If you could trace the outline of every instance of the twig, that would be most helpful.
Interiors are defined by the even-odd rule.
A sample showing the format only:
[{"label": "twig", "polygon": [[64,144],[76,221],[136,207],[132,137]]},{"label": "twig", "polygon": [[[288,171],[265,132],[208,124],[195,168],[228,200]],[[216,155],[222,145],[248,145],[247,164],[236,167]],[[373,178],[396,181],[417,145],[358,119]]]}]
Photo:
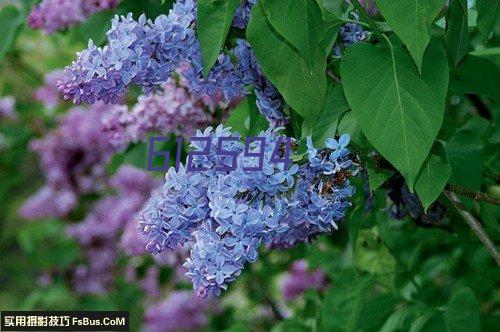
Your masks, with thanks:
[{"label": "twig", "polygon": [[477,201],[483,201],[492,204],[496,205],[500,205],[500,198],[491,197],[487,194],[482,192],[470,190],[466,188],[456,185],[451,184],[447,184],[446,189],[452,192],[457,193],[461,195],[466,196],[473,199]]},{"label": "twig", "polygon": [[382,36],[382,33],[364,7],[360,4],[358,0],[351,0],[352,5],[355,7],[358,12],[367,23],[368,23],[376,37],[381,42],[384,40]]},{"label": "twig", "polygon": [[484,230],[481,225],[470,212],[456,206],[456,203],[460,203],[459,199],[454,192],[449,191],[445,194],[450,200],[453,205],[455,205],[456,209],[460,215],[466,222],[483,244],[494,259],[498,266],[500,266],[500,255],[497,250],[495,245],[488,235]]}]

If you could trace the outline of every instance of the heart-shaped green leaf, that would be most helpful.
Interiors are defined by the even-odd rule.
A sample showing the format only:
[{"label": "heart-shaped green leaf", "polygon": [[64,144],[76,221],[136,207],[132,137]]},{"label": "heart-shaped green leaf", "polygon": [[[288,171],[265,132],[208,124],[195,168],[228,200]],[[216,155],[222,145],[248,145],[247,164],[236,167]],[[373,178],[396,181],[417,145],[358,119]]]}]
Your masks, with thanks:
[{"label": "heart-shaped green leaf", "polygon": [[311,133],[323,108],[327,89],[326,72],[326,57],[322,48],[317,47],[313,62],[308,64],[295,48],[288,42],[272,27],[265,14],[262,4],[258,2],[253,8],[250,22],[247,28],[247,37],[262,67],[263,72],[276,87],[283,96],[286,102],[290,106],[302,117],[304,122],[303,127],[303,136]]},{"label": "heart-shaped green leaf", "polygon": [[417,72],[408,53],[401,47],[392,47],[388,50],[384,48],[362,43],[353,46],[348,49],[341,65],[341,73],[345,94],[361,129],[372,145],[404,175],[411,189],[441,126],[444,113],[444,102],[448,80],[448,68],[445,55],[437,44],[429,49],[429,55],[425,60],[421,77]]},{"label": "heart-shaped green leaf", "polygon": [[442,162],[442,160],[437,156],[431,154],[424,164],[417,179],[415,186],[415,189],[426,211],[432,203],[436,200],[443,190],[451,174],[451,166]]}]

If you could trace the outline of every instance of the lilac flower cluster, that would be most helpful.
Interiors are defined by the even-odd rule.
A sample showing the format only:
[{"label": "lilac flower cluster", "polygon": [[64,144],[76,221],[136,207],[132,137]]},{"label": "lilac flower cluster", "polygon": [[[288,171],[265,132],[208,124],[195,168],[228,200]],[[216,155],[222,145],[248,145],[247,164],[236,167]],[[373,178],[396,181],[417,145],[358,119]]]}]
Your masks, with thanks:
[{"label": "lilac flower cluster", "polygon": [[113,272],[116,267],[117,258],[120,246],[120,236],[124,227],[131,223],[135,225],[135,217],[153,190],[158,184],[149,174],[133,167],[125,165],[121,167],[110,181],[111,188],[115,190],[117,194],[106,196],[98,201],[83,222],[68,226],[67,231],[68,235],[77,239],[84,250],[88,260],[88,265],[81,265],[75,268],[73,284],[76,290],[82,294],[98,294],[105,293],[113,282]]},{"label": "lilac flower cluster", "polygon": [[[284,136],[279,135],[277,129],[262,132],[256,141],[249,145],[247,153],[263,154],[264,158],[238,157],[237,170],[224,172],[214,170],[214,166],[232,165],[232,155],[216,155],[216,143],[222,136],[227,139],[224,150],[241,156],[244,148],[237,135],[221,125],[214,130],[210,127],[203,132],[198,131],[196,136],[200,138],[211,138],[210,155],[194,156],[192,160],[194,167],[206,169],[200,172],[188,172],[181,166],[177,171],[172,167],[166,175],[166,181],[161,194],[153,196],[141,214],[138,230],[148,239],[147,250],[156,254],[168,248],[172,250],[181,245],[188,245],[191,249],[189,257],[184,265],[189,271],[187,275],[200,296],[211,294],[218,295],[241,273],[246,262],[255,262],[258,258],[258,248],[263,244],[271,248],[287,248],[299,242],[311,240],[315,235],[332,231],[343,218],[346,210],[350,205],[349,199],[354,190],[347,179],[353,165],[348,148],[349,138],[346,134],[337,141],[333,138],[326,140],[327,149],[316,150],[309,139],[308,146],[308,163],[301,166],[294,164],[285,170],[283,163],[273,163],[279,156],[273,153],[275,145],[284,143]],[[263,171],[244,171],[243,167],[258,166],[258,159],[263,159]],[[195,151],[203,151],[205,142],[193,141],[191,148]]]},{"label": "lilac flower cluster", "polygon": [[394,219],[401,220],[405,219],[407,216],[423,224],[428,224],[437,223],[442,220],[446,212],[446,208],[437,202],[430,206],[427,212],[424,211],[424,208],[417,194],[411,192],[407,185],[405,183],[403,178],[396,176],[398,177],[391,178],[388,183],[389,187],[388,196],[390,203],[388,210],[389,216]]},{"label": "lilac flower cluster", "polygon": [[[105,115],[103,119],[104,131],[115,146],[120,147],[124,146],[131,142],[145,141],[148,132],[154,132],[165,135],[170,133],[188,138],[194,134],[197,128],[208,126],[218,120],[224,121],[225,115],[224,108],[227,107],[216,100],[207,98],[194,98],[185,86],[169,78],[166,83],[162,84],[162,93],[158,92],[151,95],[140,95],[137,103],[130,111],[125,107],[112,107]],[[216,119],[216,108],[222,110],[222,118]]]},{"label": "lilac flower cluster", "polygon": [[145,315],[145,330],[151,332],[172,332],[194,330],[200,330],[208,324],[208,319],[207,314],[213,309],[214,305],[210,299],[201,299],[195,296],[192,292],[186,291],[172,291],[167,299],[148,308]]},{"label": "lilac flower cluster", "polygon": [[339,35],[345,46],[350,46],[354,44],[362,41],[367,38],[367,34],[361,25],[354,23],[347,23],[340,27]]},{"label": "lilac flower cluster", "polygon": [[270,123],[271,127],[279,127],[287,124],[287,117],[283,112],[284,100],[274,85],[267,79],[263,73],[260,65],[250,45],[246,40],[238,39],[236,47],[234,49],[234,53],[237,59],[237,68],[243,84],[248,85],[252,85],[257,99],[256,103],[259,110]]},{"label": "lilac flower cluster", "polygon": [[43,29],[46,33],[50,34],[62,29],[70,27],[84,21],[90,15],[99,11],[115,8],[118,4],[120,0],[43,0],[40,4],[34,7],[31,11],[28,17],[28,25],[34,29]]},{"label": "lilac flower cluster", "polygon": [[[233,52],[239,63],[234,66],[228,54],[220,54],[217,62],[205,78],[202,74],[202,64],[200,48],[195,31],[196,6],[194,0],[178,0],[168,15],[160,15],[154,21],[146,19],[144,15],[135,21],[130,13],[127,17],[115,17],[112,22],[112,28],[107,33],[109,44],[102,48],[98,48],[90,41],[87,49],[79,53],[75,62],[66,69],[66,77],[58,84],[66,99],[71,99],[76,103],[86,102],[91,103],[98,101],[117,103],[123,98],[128,86],[132,84],[140,86],[147,95],[172,78],[180,75],[190,92],[197,97],[223,101],[227,104],[234,104],[248,94],[247,86],[255,85],[259,108],[265,116],[269,118],[271,123],[282,122],[285,117],[281,110],[283,101],[277,90],[264,76],[248,44],[244,40],[239,40]],[[250,6],[252,0],[244,3],[242,8]]]},{"label": "lilac flower cluster", "polygon": [[59,105],[62,96],[58,90],[57,82],[65,78],[64,77],[65,75],[63,70],[56,70],[49,73],[44,76],[44,86],[38,88],[35,92],[35,100],[42,102],[47,110],[52,110]]},{"label": "lilac flower cluster", "polygon": [[245,29],[249,22],[250,18],[251,11],[253,7],[257,2],[257,0],[241,0],[241,4],[237,9],[232,24],[234,26],[241,29]]},{"label": "lilac flower cluster", "polygon": [[112,27],[107,33],[109,44],[102,48],[98,48],[90,41],[87,49],[79,53],[76,61],[66,71],[66,79],[59,85],[66,98],[71,98],[75,103],[86,102],[92,103],[98,100],[115,103],[122,98],[128,85],[133,84],[141,86],[144,92],[149,93],[181,69],[188,82],[191,90],[199,95],[208,95],[212,96],[223,95],[228,101],[244,94],[244,89],[237,77],[229,56],[221,54],[216,64],[207,77],[203,77],[200,48],[194,28],[196,15],[196,6],[194,0],[178,0],[168,15],[160,15],[153,22],[142,15],[137,22],[132,18],[132,14],[120,18],[116,16],[112,21]]},{"label": "lilac flower cluster", "polygon": [[107,106],[99,103],[94,105],[89,109],[74,108],[67,114],[60,118],[58,128],[41,139],[31,142],[31,149],[41,157],[41,166],[47,182],[40,190],[25,203],[20,212],[21,216],[28,219],[35,219],[49,216],[60,217],[67,215],[77,204],[77,199],[80,195],[98,192],[106,181],[105,168],[107,162],[116,150],[110,143],[106,136],[102,134],[102,115]]},{"label": "lilac flower cluster", "polygon": [[17,114],[15,110],[16,101],[14,97],[10,96],[0,98],[0,119],[16,120],[17,118]]},{"label": "lilac flower cluster", "polygon": [[281,290],[283,298],[288,301],[294,300],[299,298],[308,290],[313,289],[322,290],[326,288],[328,284],[326,278],[326,276],[323,270],[319,269],[312,271],[308,271],[308,265],[306,260],[299,260],[294,262],[290,270],[284,278]]}]

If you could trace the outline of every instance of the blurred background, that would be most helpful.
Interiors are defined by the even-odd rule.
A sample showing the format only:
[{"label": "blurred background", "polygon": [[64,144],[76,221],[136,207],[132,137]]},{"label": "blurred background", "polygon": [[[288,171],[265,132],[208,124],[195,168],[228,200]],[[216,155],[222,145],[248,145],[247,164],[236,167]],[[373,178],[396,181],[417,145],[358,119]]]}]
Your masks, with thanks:
[{"label": "blurred background", "polygon": [[[390,186],[372,196],[365,194],[363,178],[356,179],[358,189],[348,221],[359,227],[343,227],[332,235],[323,235],[316,242],[285,251],[264,252],[257,263],[247,267],[242,275],[220,299],[197,299],[183,273],[182,263],[186,253],[168,253],[152,258],[138,242],[136,233],[137,213],[161,179],[161,173],[145,172],[147,147],[144,137],[118,149],[99,138],[99,106],[76,106],[61,99],[56,84],[62,69],[74,60],[76,52],[85,48],[90,37],[98,45],[105,41],[111,18],[116,14],[134,13],[134,18],[144,12],[150,18],[169,11],[171,1],[154,0],[109,2],[102,9],[82,11],[81,16],[52,26],[32,12],[35,0],[0,0],[0,310],[130,310],[131,331],[229,330],[328,331],[440,331],[446,328],[452,331],[497,330],[500,326],[500,294],[498,268],[482,245],[453,211],[445,211],[442,223],[429,223],[420,216],[403,216],[403,220],[394,220],[395,203],[388,198]],[[483,203],[473,203],[475,212],[494,241],[500,240],[499,207]],[[498,191],[498,132],[486,153],[483,186]],[[473,101],[451,95],[453,114],[446,121],[458,123],[469,121]],[[488,57],[500,66],[498,31],[490,42],[495,49]],[[467,124],[486,135],[484,120],[476,117]],[[127,94],[126,104],[133,108],[140,94],[138,90]],[[499,119],[498,106],[490,104],[495,124]]]}]

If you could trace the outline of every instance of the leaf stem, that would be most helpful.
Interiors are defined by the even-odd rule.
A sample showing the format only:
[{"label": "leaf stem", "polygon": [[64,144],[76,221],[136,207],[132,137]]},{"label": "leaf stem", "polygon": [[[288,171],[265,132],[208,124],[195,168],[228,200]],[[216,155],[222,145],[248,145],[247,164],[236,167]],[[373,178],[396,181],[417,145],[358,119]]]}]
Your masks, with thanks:
[{"label": "leaf stem", "polygon": [[495,261],[498,266],[500,266],[500,255],[497,250],[495,245],[488,235],[484,230],[481,225],[470,212],[458,206],[462,204],[454,192],[448,191],[446,195],[454,206],[460,215],[466,222],[483,244],[491,255]]},{"label": "leaf stem", "polygon": [[365,8],[360,4],[358,0],[351,0],[352,5],[355,7],[358,12],[367,23],[368,23],[372,30],[375,35],[380,42],[383,40],[382,33],[372,18],[367,12]]},{"label": "leaf stem", "polygon": [[492,204],[496,205],[500,205],[500,198],[491,197],[487,194],[482,192],[470,190],[466,188],[457,185],[451,184],[447,184],[446,189],[454,193],[456,193],[473,199],[477,201],[483,201]]}]

